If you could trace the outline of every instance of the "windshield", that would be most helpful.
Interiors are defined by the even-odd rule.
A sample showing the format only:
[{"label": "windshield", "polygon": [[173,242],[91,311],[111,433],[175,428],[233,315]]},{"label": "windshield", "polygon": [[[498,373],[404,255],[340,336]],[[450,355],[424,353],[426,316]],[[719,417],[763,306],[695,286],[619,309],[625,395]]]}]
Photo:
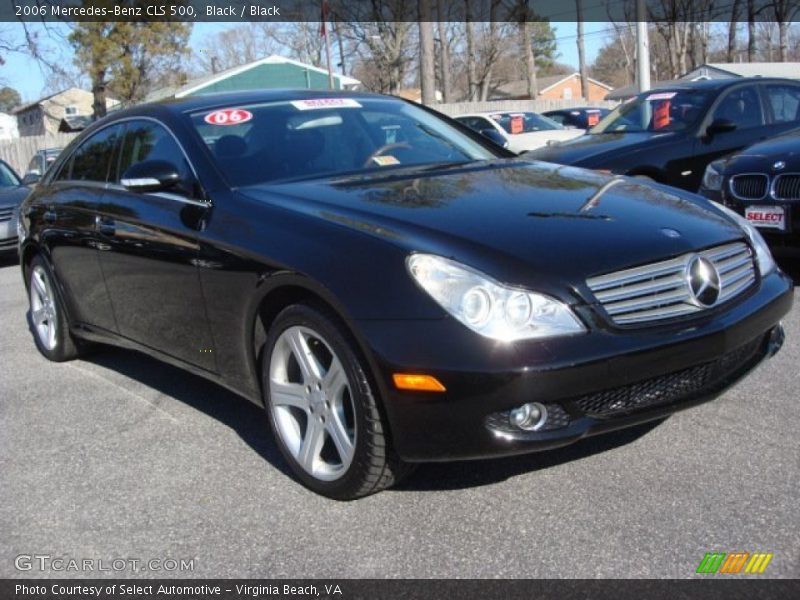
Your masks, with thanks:
[{"label": "windshield", "polygon": [[513,135],[541,131],[545,131],[559,129],[564,129],[562,125],[547,117],[531,112],[521,112],[517,113],[501,113],[488,115],[508,133]]},{"label": "windshield", "polygon": [[19,180],[12,170],[4,163],[0,161],[0,187],[15,187],[21,184]]},{"label": "windshield", "polygon": [[392,99],[335,97],[326,99],[319,98],[230,107],[225,109],[207,110],[190,115],[193,124],[231,185],[236,187],[268,182],[331,176],[419,165],[463,162],[496,158],[498,155],[441,119],[416,106]]},{"label": "windshield", "polygon": [[662,132],[681,131],[687,129],[700,119],[709,100],[709,93],[705,91],[654,91],[649,93],[642,94],[616,108],[587,133],[592,134],[623,132]]}]

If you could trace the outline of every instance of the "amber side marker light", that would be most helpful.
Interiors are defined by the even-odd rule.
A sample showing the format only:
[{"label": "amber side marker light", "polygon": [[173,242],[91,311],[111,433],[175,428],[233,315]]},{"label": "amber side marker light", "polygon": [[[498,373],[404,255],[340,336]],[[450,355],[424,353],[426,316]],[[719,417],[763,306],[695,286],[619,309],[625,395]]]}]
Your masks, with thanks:
[{"label": "amber side marker light", "polygon": [[394,384],[398,389],[416,391],[445,392],[446,390],[443,384],[434,377],[428,375],[414,374],[407,374],[395,373],[393,376]]}]

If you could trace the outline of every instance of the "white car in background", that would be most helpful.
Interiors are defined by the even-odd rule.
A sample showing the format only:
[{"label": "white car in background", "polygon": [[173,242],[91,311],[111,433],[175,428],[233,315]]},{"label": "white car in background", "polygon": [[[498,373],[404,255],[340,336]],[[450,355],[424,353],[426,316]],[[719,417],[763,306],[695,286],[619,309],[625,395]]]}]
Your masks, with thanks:
[{"label": "white car in background", "polygon": [[492,138],[497,136],[486,133],[494,131],[499,134],[507,141],[507,148],[513,152],[519,153],[536,149],[545,146],[552,141],[557,142],[569,140],[584,134],[584,130],[564,127],[555,121],[535,112],[517,111],[493,111],[491,112],[467,114],[455,116],[455,120],[476,131]]}]

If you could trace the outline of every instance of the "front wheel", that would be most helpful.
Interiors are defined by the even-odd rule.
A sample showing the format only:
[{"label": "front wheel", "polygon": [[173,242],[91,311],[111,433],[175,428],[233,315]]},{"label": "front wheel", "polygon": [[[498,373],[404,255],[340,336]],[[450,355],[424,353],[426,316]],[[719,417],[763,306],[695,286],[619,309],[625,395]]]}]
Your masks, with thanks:
[{"label": "front wheel", "polygon": [[361,361],[354,351],[346,331],[328,313],[307,305],[293,305],[283,310],[272,325],[267,339],[262,370],[265,403],[279,448],[297,477],[306,486],[317,493],[340,500],[354,499],[385,489],[399,480],[409,469],[394,453],[389,443],[387,427],[380,413],[374,392]]}]

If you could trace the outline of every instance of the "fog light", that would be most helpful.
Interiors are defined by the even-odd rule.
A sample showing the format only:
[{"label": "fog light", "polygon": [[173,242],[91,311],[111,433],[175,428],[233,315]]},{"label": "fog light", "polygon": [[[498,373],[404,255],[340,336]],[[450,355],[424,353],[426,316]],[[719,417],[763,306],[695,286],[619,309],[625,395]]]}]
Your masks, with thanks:
[{"label": "fog light", "polygon": [[518,428],[529,431],[534,431],[539,429],[543,426],[547,419],[547,410],[541,403],[527,403],[517,408],[511,410],[509,414],[509,420],[511,425]]}]

